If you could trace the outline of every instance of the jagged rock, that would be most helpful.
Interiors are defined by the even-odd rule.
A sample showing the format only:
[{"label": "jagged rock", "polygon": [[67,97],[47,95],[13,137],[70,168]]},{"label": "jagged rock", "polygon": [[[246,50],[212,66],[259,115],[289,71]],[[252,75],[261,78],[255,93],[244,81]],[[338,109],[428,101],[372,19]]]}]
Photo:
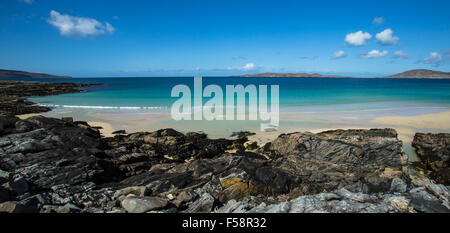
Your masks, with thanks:
[{"label": "jagged rock", "polygon": [[244,143],[244,147],[248,150],[255,150],[259,148],[257,142],[254,141],[252,142],[249,141],[249,142]]},{"label": "jagged rock", "polygon": [[288,202],[260,207],[255,207],[248,212],[284,213],[333,213],[337,212],[342,213],[342,212],[355,213],[377,213],[398,212],[395,208],[382,200],[370,195],[365,196],[365,194],[352,193],[345,190],[338,191],[340,192],[326,193],[322,193],[314,195],[302,196]]},{"label": "jagged rock", "polygon": [[29,188],[28,182],[22,177],[20,176],[16,176],[18,177],[13,177],[13,178],[9,183],[10,188],[11,186],[12,191],[19,195],[21,195],[27,192],[28,192]]},{"label": "jagged rock", "polygon": [[393,207],[400,212],[414,212],[413,208],[410,205],[410,200],[408,199],[404,196],[389,196],[385,195],[388,196],[384,198],[384,201]]},{"label": "jagged rock", "polygon": [[255,135],[255,133],[247,131],[241,131],[237,132],[233,132],[230,136],[230,137],[245,138],[249,136],[251,136]]},{"label": "jagged rock", "polygon": [[376,199],[372,196],[367,194],[361,193],[354,193],[347,191],[349,190],[342,189],[340,190],[334,191],[334,195],[335,194],[342,198],[354,201],[363,203],[366,202],[372,202]]},{"label": "jagged rock", "polygon": [[[32,113],[39,113],[52,110],[47,107],[34,105],[34,103],[23,98],[23,97],[34,96],[41,96],[58,94],[79,92],[83,91],[77,88],[97,85],[99,84],[78,84],[72,83],[38,82],[30,82],[14,81],[0,80],[0,115],[7,115],[9,116]],[[0,136],[3,128],[0,124]]]},{"label": "jagged rock", "polygon": [[449,213],[450,211],[449,206],[448,208],[448,203],[443,203],[443,201],[438,199],[439,198],[428,192],[426,187],[419,187],[413,189],[409,191],[411,201],[411,205],[415,210],[419,212],[434,213]]},{"label": "jagged rock", "polygon": [[[38,194],[24,198],[19,201],[20,204],[38,209],[39,209],[48,204],[52,202],[51,198],[48,194],[48,193],[43,192],[43,193]],[[59,204],[64,204],[62,203],[56,203]]]},{"label": "jagged rock", "polygon": [[105,213],[105,211],[101,209],[97,208],[90,207],[92,208],[86,208],[81,210],[81,213],[95,213],[93,214]]},{"label": "jagged rock", "polygon": [[117,135],[122,134],[126,134],[126,131],[124,130],[119,130],[112,132],[112,134]]},{"label": "jagged rock", "polygon": [[402,193],[407,191],[407,185],[402,179],[398,178],[394,178],[391,183],[390,190],[392,192],[398,192]]},{"label": "jagged rock", "polygon": [[[14,200],[16,205],[46,212],[213,212],[217,206],[217,212],[427,212],[445,212],[448,208],[448,191],[445,186],[424,182],[419,183],[407,180],[401,142],[397,138],[395,131],[390,129],[368,130],[336,130],[317,134],[305,133],[284,134],[262,148],[246,151],[244,145],[248,145],[246,136],[235,139],[208,139],[204,133],[191,133],[183,134],[172,129],[164,129],[153,132],[146,132],[103,138],[87,124],[37,116],[23,120],[12,117],[0,117],[1,132],[0,137],[0,197],[2,201]],[[417,185],[422,189],[413,189]]]},{"label": "jagged rock", "polygon": [[38,210],[34,208],[26,206],[23,205],[14,201],[10,201],[6,202],[0,203],[0,214],[1,212],[12,213],[34,213],[38,212]]},{"label": "jagged rock", "polygon": [[61,120],[62,120],[69,123],[73,123],[74,122],[72,117],[62,117]]},{"label": "jagged rock", "polygon": [[446,185],[450,185],[450,134],[446,133],[434,134],[429,133],[427,134],[420,133],[416,133],[413,140],[412,145],[415,149],[417,154],[421,160],[426,169],[430,171],[430,178],[434,180],[438,183]]},{"label": "jagged rock", "polygon": [[168,202],[167,200],[161,198],[153,197],[143,197],[133,196],[133,195],[124,199],[121,203],[122,207],[129,213],[144,213],[153,210],[161,209],[167,206]]},{"label": "jagged rock", "polygon": [[68,203],[56,209],[55,210],[56,213],[77,213],[81,212],[81,209],[78,207],[72,204]]},{"label": "jagged rock", "polygon": [[429,192],[430,192],[435,196],[441,199],[448,201],[448,200],[450,196],[449,190],[444,185],[440,184],[435,184],[431,182],[428,182],[425,186]]},{"label": "jagged rock", "polygon": [[10,191],[2,187],[0,187],[0,203],[5,202],[11,200],[11,196],[12,196],[10,193]]},{"label": "jagged rock", "polygon": [[377,192],[389,190],[392,178],[402,177],[405,154],[402,149],[402,143],[397,137],[395,130],[391,129],[372,129],[370,130],[342,130],[328,131],[317,134],[305,133],[297,133],[281,135],[271,143],[266,144],[264,150],[274,161],[281,170],[297,175],[299,184],[304,194],[309,194],[345,188],[349,190],[360,192]]},{"label": "jagged rock", "polygon": [[177,208],[181,208],[182,205],[191,201],[197,198],[198,196],[198,194],[192,191],[190,192],[188,192],[184,191],[177,195],[176,199],[173,201],[172,202]]},{"label": "jagged rock", "polygon": [[10,178],[10,173],[2,170],[0,170],[0,185],[2,185],[8,182]]},{"label": "jagged rock", "polygon": [[[11,132],[13,128],[14,129],[15,129],[15,125],[16,123],[19,119],[15,117],[8,116],[4,116],[0,115],[0,136]],[[1,142],[0,145],[1,145],[5,142]]]},{"label": "jagged rock", "polygon": [[130,194],[132,194],[136,196],[145,196],[147,192],[147,188],[144,186],[131,186],[133,187],[129,187],[119,190],[116,191],[113,196],[113,199],[116,199],[120,197],[121,196],[126,196]]},{"label": "jagged rock", "polygon": [[203,213],[207,213],[212,211],[215,203],[215,201],[214,197],[204,190],[196,190],[199,195],[199,198],[189,205],[189,208],[184,212],[195,213],[199,213],[197,212]]}]

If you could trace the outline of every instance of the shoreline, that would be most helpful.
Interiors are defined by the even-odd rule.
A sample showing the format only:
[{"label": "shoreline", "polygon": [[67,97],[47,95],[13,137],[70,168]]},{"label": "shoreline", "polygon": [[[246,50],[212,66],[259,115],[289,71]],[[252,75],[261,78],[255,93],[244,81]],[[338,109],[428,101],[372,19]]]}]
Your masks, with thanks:
[{"label": "shoreline", "polygon": [[[272,212],[286,205],[291,206],[290,212],[300,212],[305,210],[292,208],[300,201],[314,199],[306,208],[319,211],[345,212],[341,207],[336,207],[336,200],[344,204],[353,212],[367,212],[366,205],[376,206],[375,212],[449,212],[448,198],[441,198],[440,192],[448,185],[447,170],[442,166],[435,167],[429,164],[445,164],[449,158],[445,156],[450,134],[415,134],[426,131],[449,131],[446,120],[450,111],[403,111],[367,112],[343,111],[282,113],[279,131],[267,132],[258,131],[259,122],[235,121],[207,122],[203,121],[175,122],[170,118],[170,114],[158,112],[143,113],[129,112],[100,112],[60,109],[51,111],[26,114],[13,114],[23,119],[34,116],[33,121],[21,120],[10,115],[0,117],[3,128],[1,151],[2,155],[2,169],[6,169],[7,184],[17,184],[18,180],[28,185],[15,190],[16,186],[10,185],[12,196],[3,200],[6,206],[23,205],[29,209],[23,211],[47,213],[90,212],[94,213],[197,212],[231,212],[245,206],[245,212]],[[231,138],[230,133],[248,128],[257,133],[247,139],[246,135]],[[412,151],[412,144],[422,160],[412,161],[408,153]],[[79,197],[63,203],[54,198],[62,193],[68,197]],[[112,131],[125,129],[127,134],[112,137]],[[157,203],[157,207],[145,205],[147,200]],[[278,136],[283,133],[296,132],[310,132]],[[324,200],[323,195],[333,196],[333,200]],[[327,130],[336,130],[321,134],[313,134]],[[428,198],[426,202],[413,202],[424,198]],[[260,140],[255,145],[251,140]],[[197,133],[186,133],[195,129]],[[417,128],[413,127],[438,127],[434,128]],[[409,142],[414,134],[414,142]]]},{"label": "shoreline", "polygon": [[[249,131],[256,134],[248,137],[250,142],[256,142],[259,146],[263,146],[268,142],[275,140],[279,135],[300,132],[318,133],[331,130],[368,129],[376,129],[393,128],[397,133],[398,139],[402,141],[404,150],[407,155],[410,162],[418,161],[420,160],[412,146],[413,137],[417,133],[450,133],[450,124],[447,119],[450,119],[450,111],[441,111],[434,113],[423,114],[423,110],[417,111],[415,115],[396,115],[375,117],[371,119],[362,117],[363,119],[356,120],[352,119],[352,124],[347,123],[348,120],[344,114],[341,119],[335,115],[330,114],[336,118],[332,120],[319,118],[304,122],[295,119],[302,115],[308,115],[303,112],[283,112],[284,118],[280,118],[289,123],[283,127],[283,121],[278,131],[266,132],[262,132],[258,129],[254,127],[249,129],[247,128],[240,130],[237,128],[239,125],[248,126],[244,123],[238,123],[234,130],[217,123],[211,122],[205,122],[201,123],[194,121],[189,124],[172,121],[169,115],[163,112],[129,113],[120,112],[112,113],[106,113],[92,112],[88,111],[86,115],[81,114],[79,118],[72,115],[72,111],[52,111],[43,113],[44,116],[60,118],[63,117],[72,117],[76,120],[86,121],[89,125],[102,127],[99,130],[104,137],[114,137],[115,135],[111,133],[118,130],[124,130],[128,133],[145,132],[150,132],[162,129],[172,128],[183,133],[194,132],[199,132],[206,133],[209,138],[216,139],[220,138],[231,139],[232,132]],[[227,126],[232,123],[227,122]]]},{"label": "shoreline", "polygon": [[[49,112],[18,115],[21,118],[37,115],[41,115],[58,118],[65,117],[72,117],[76,120],[96,123],[105,125],[104,133],[109,135],[112,130],[125,130],[130,133],[137,132],[151,131],[166,128],[173,128],[182,132],[190,132],[202,131],[210,135],[214,138],[228,138],[232,132],[236,132],[239,126],[247,126],[240,131],[251,131],[257,134],[261,141],[266,141],[273,138],[275,134],[299,132],[310,132],[315,133],[328,130],[345,129],[395,128],[397,132],[399,139],[405,142],[411,142],[415,132],[419,132],[423,133],[450,132],[450,115],[450,111],[442,110],[435,113],[429,113],[423,114],[423,111],[418,111],[412,115],[392,115],[386,114],[378,116],[361,116],[355,117],[347,116],[346,112],[339,114],[335,111],[326,112],[333,117],[326,116],[322,116],[318,113],[292,112],[284,112],[280,113],[280,126],[278,131],[270,132],[261,132],[257,126],[259,126],[258,122],[242,121],[226,122],[231,127],[224,126],[225,121],[188,121],[192,124],[186,124],[186,121],[173,121],[168,112],[109,112],[105,113],[92,111],[62,111],[54,110]],[[254,125],[248,126],[250,122]]]},{"label": "shoreline", "polygon": [[[440,190],[444,190],[448,181],[445,170],[440,167],[424,170],[410,171],[411,164],[426,168],[430,162],[443,163],[446,157],[437,157],[428,148],[438,149],[441,154],[445,152],[450,138],[450,134],[419,135],[415,141],[421,157],[432,159],[410,164],[394,129],[349,130],[329,131],[324,134],[296,133],[278,137],[267,146],[257,145],[248,140],[245,134],[233,139],[211,139],[200,133],[185,134],[172,129],[166,129],[107,138],[101,137],[94,125],[90,126],[82,122],[67,123],[70,119],[63,120],[41,116],[27,122],[14,117],[0,117],[7,130],[2,138],[3,158],[11,160],[17,157],[17,152],[23,153],[22,159],[2,167],[10,184],[18,182],[8,177],[18,177],[29,185],[22,189],[11,186],[17,194],[6,200],[8,205],[23,204],[31,211],[45,213],[89,212],[114,213],[144,213],[155,209],[159,212],[228,212],[236,209],[235,205],[246,205],[245,212],[271,212],[291,202],[294,207],[299,200],[313,198],[318,200],[310,204],[312,209],[342,211],[342,207],[335,207],[336,200],[349,206],[352,212],[366,212],[366,205],[379,205],[373,212],[445,212],[449,210],[447,202],[440,203]],[[429,202],[417,203],[409,200],[418,200],[410,195],[418,190],[429,191],[423,194]],[[60,199],[51,199],[61,193],[73,197],[87,197],[70,199],[69,205],[61,205]],[[35,150],[13,141],[34,142]],[[158,207],[146,207],[146,200],[157,202]],[[183,201],[189,193],[194,194],[189,201]],[[324,195],[333,196],[333,200],[323,199]],[[99,126],[103,122],[90,122]],[[433,198],[430,204],[430,193]],[[432,179],[440,183],[433,183]]]},{"label": "shoreline", "polygon": [[281,134],[285,134],[297,132],[307,132],[316,133],[330,130],[345,129],[394,128],[412,161],[418,160],[412,148],[411,143],[416,133],[450,133],[450,112],[445,107],[437,108],[433,106],[428,107],[394,108],[358,110],[352,109],[333,109],[331,104],[330,108],[307,109],[306,111],[294,110],[280,112],[280,126],[277,131],[269,132],[260,132],[258,123],[247,121],[242,122],[236,121],[219,124],[214,122],[199,121],[183,122],[173,121],[167,111],[158,112],[108,111],[104,112],[87,109],[65,109],[57,108],[51,109],[47,112],[42,112],[16,115],[21,119],[39,115],[58,118],[71,117],[76,121],[84,121],[93,126],[97,126],[101,134],[105,137],[114,137],[113,131],[124,130],[128,133],[157,131],[161,129],[172,128],[184,133],[191,132],[200,132],[205,133],[211,138],[225,138],[230,139],[233,132],[248,131],[256,133],[248,139],[262,145],[277,138]]}]

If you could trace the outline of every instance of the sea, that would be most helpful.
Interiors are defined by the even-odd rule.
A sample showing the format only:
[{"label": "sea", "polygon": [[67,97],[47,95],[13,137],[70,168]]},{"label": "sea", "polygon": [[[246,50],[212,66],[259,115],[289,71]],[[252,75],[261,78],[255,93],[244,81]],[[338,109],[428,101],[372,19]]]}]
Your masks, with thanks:
[{"label": "sea", "polygon": [[[225,96],[226,85],[253,85],[257,86],[262,85],[279,85],[279,103],[281,112],[299,111],[344,110],[374,111],[386,109],[415,109],[450,108],[450,80],[442,79],[400,79],[378,78],[297,78],[231,77],[202,77],[203,87],[212,84],[222,87]],[[194,90],[194,77],[155,77],[141,78],[127,77],[125,78],[75,78],[65,79],[43,78],[34,78],[12,79],[15,80],[56,82],[91,83],[100,83],[104,85],[83,88],[87,92],[40,97],[31,97],[30,100],[42,105],[57,108],[73,108],[97,110],[103,109],[145,111],[168,111],[174,102],[180,98],[171,97],[172,88],[177,85],[184,84]],[[270,103],[270,92],[269,90],[268,102]],[[205,97],[204,102],[210,99]]]},{"label": "sea", "polygon": [[[273,136],[283,133],[298,131],[311,131],[319,129],[350,128],[374,128],[391,127],[405,132],[404,149],[411,161],[418,160],[411,146],[411,142],[414,132],[449,132],[449,128],[427,129],[392,125],[374,124],[372,120],[379,117],[402,116],[411,116],[450,111],[450,79],[400,79],[378,78],[309,78],[237,77],[202,77],[202,87],[217,85],[223,90],[225,106],[226,85],[256,86],[267,85],[268,90],[267,103],[271,104],[270,85],[279,85],[279,109],[280,121],[276,132],[271,132]],[[228,137],[238,131],[260,131],[262,121],[252,121],[247,119],[243,121],[214,120],[210,121],[203,120],[177,121],[170,118],[171,107],[180,97],[171,97],[172,89],[178,85],[185,85],[191,89],[192,100],[194,100],[194,77],[140,77],[94,78],[71,78],[67,79],[35,78],[11,79],[29,81],[86,83],[102,85],[83,88],[85,92],[48,96],[37,96],[28,98],[39,105],[51,107],[53,109],[47,116],[56,117],[71,116],[78,120],[107,122],[120,129],[125,128],[129,131],[149,131],[164,128],[173,128],[182,132],[196,131],[205,132],[212,138]],[[248,96],[246,96],[246,110],[249,110],[248,103]],[[203,97],[203,104],[212,98]]]}]

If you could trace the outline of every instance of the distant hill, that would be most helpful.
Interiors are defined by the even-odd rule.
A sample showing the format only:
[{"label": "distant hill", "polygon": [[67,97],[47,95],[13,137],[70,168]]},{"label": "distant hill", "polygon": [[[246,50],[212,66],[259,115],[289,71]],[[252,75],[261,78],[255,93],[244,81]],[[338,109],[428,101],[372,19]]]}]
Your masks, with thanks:
[{"label": "distant hill", "polygon": [[407,71],[397,74],[385,77],[388,78],[428,78],[445,79],[449,79],[450,77],[450,72],[443,72],[430,70],[422,69],[414,69],[416,70],[411,70]]},{"label": "distant hill", "polygon": [[306,77],[331,78],[345,78],[348,76],[329,75],[324,75],[316,73],[308,74],[310,73],[262,73],[258,74],[236,75],[231,77]]},{"label": "distant hill", "polygon": [[60,76],[47,74],[41,73],[34,73],[22,71],[8,70],[6,70],[0,69],[0,78],[70,78],[70,76]]},{"label": "distant hill", "polygon": [[[419,78],[442,79],[450,79],[450,72],[444,72],[422,69],[416,69],[407,71],[397,74],[388,76],[380,77],[363,77],[366,78]],[[360,78],[358,77],[345,76],[331,75],[324,75],[316,73],[308,74],[310,73],[262,73],[258,74],[235,75],[230,77],[297,77],[320,78]]]}]

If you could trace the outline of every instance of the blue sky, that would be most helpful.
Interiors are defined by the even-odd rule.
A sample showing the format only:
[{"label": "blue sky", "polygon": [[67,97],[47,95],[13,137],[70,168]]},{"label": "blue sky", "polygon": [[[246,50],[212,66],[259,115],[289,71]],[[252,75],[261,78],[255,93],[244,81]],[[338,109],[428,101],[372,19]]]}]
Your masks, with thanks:
[{"label": "blue sky", "polygon": [[137,1],[103,1],[17,0],[0,0],[0,68],[69,75],[76,77],[115,76],[169,76],[224,75],[267,72],[317,72],[322,73],[367,76],[398,73],[409,69],[424,68],[450,72],[450,1],[445,0],[439,1],[295,1],[235,0]]}]

